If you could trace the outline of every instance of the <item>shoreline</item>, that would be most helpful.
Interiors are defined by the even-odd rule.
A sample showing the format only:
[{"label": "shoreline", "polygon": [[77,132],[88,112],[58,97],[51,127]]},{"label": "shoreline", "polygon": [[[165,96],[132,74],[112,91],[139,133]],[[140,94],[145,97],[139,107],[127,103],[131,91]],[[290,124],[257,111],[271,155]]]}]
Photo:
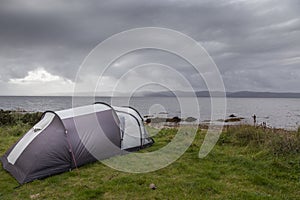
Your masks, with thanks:
[{"label": "shoreline", "polygon": [[[293,127],[278,127],[270,126],[269,124],[261,122],[255,124],[250,122],[250,118],[241,117],[231,114],[227,118],[223,119],[219,119],[215,121],[207,120],[200,121],[196,118],[192,117],[181,118],[177,116],[171,117],[156,117],[148,115],[143,116],[145,124],[151,127],[156,128],[175,128],[179,126],[197,126],[202,129],[206,129],[210,126],[215,127],[221,127],[225,128],[231,126],[236,126],[247,125],[265,128],[272,129],[276,129],[288,131],[296,131],[300,129],[300,125]],[[43,112],[27,111],[23,109],[11,110],[6,110],[0,109],[0,126],[16,124],[22,122],[28,123],[28,121],[30,125],[33,125],[39,121]]]},{"label": "shoreline", "polygon": [[200,123],[195,124],[179,123],[178,124],[172,123],[151,123],[146,125],[152,128],[159,129],[176,129],[182,126],[198,126],[199,129],[206,130],[210,127],[213,128],[213,127],[222,128],[223,130],[227,129],[231,127],[241,127],[246,126],[264,129],[269,130],[280,130],[288,132],[296,132],[300,130],[300,125],[298,128],[290,129],[281,128],[268,126],[263,126],[262,124],[256,125],[251,124],[247,123],[230,123],[222,125],[218,124]]}]

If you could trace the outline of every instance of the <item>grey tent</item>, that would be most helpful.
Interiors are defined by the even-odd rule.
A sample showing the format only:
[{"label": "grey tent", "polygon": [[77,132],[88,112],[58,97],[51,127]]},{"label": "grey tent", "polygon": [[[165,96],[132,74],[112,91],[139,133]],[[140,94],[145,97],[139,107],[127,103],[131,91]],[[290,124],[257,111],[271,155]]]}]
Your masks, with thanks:
[{"label": "grey tent", "polygon": [[83,106],[70,109],[53,112],[49,111],[44,112],[40,121],[33,127],[15,144],[1,157],[1,161],[5,169],[21,184],[70,170],[88,163],[107,158],[124,153],[124,150],[129,151],[135,151],[153,144],[154,141],[148,135],[143,124],[143,119],[137,111],[130,107],[113,107],[104,103],[96,103],[93,105]]}]

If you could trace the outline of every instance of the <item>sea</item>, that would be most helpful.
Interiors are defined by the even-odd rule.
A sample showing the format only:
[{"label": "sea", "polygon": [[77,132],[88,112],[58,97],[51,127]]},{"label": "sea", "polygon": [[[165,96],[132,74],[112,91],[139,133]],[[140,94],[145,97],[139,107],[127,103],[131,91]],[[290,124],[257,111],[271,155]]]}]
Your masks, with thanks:
[{"label": "sea", "polygon": [[[81,97],[59,96],[0,96],[0,109],[7,110],[24,110],[28,112],[43,112],[49,110],[56,111],[84,105],[89,105],[95,102],[103,102],[118,106],[131,106],[135,108],[145,117],[173,117],[177,116],[181,118],[193,117],[198,119],[202,123],[214,123],[211,119],[212,108],[214,111],[215,119],[220,122],[222,119],[222,112],[218,112],[218,106],[211,105],[211,99],[203,97],[199,98],[182,97],[178,98],[174,97],[113,97]],[[300,99],[296,98],[226,98],[226,111],[225,115],[227,119],[231,115],[241,118],[245,118],[240,123],[253,123],[252,115],[256,115],[258,124],[265,122],[269,127],[293,130],[297,129],[300,125]]]}]

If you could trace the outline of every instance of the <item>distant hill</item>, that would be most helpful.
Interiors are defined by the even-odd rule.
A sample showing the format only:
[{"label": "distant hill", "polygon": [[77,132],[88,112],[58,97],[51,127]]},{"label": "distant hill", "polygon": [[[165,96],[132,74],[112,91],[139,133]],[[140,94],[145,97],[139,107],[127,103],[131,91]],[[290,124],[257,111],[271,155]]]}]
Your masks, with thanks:
[{"label": "distant hill", "polygon": [[[178,96],[183,97],[194,97],[195,95],[198,97],[211,97],[209,96],[218,97],[222,97],[224,93],[217,91],[211,91],[213,92],[203,91],[190,92],[182,91],[160,91],[156,92],[150,91],[144,91],[140,92],[136,92],[131,96],[136,97],[174,97]],[[237,92],[226,92],[226,96],[232,98],[300,98],[300,93],[284,92],[286,93],[272,92],[263,92],[243,91],[239,91]],[[76,95],[77,96],[81,96],[83,97],[88,96],[107,97],[111,97],[111,92],[98,92],[95,94],[91,92],[81,92]],[[74,95],[71,93],[50,93],[52,94],[48,94],[40,95],[41,96],[70,96]],[[126,92],[120,93],[122,92],[114,92],[113,95],[115,97],[128,97],[128,94]]]},{"label": "distant hill", "polygon": [[245,91],[241,91],[239,92],[227,93],[227,97],[244,98],[300,98],[300,93],[285,93],[267,92],[255,92]]},{"label": "distant hill", "polygon": [[[215,97],[222,96],[222,92],[215,91],[211,92],[211,94],[207,91],[198,91],[194,93],[193,92],[175,91],[169,91],[153,92],[147,91],[149,92],[144,92],[138,93],[134,96],[156,97],[173,97],[177,96],[186,97],[191,97],[195,95],[195,93],[197,97],[208,97],[213,96]],[[227,92],[226,95],[227,97],[236,98],[300,98],[300,93],[291,93],[287,92],[287,93],[267,92],[260,92],[244,91],[240,91],[238,92]]]}]

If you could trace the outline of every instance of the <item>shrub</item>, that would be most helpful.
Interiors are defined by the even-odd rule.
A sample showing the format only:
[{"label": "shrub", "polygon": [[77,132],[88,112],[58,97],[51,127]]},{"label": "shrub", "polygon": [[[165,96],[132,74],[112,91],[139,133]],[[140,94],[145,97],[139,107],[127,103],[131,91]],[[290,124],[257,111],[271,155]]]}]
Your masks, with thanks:
[{"label": "shrub", "polygon": [[284,155],[289,153],[293,153],[295,154],[300,153],[300,134],[297,133],[299,132],[277,132],[276,135],[274,134],[268,143],[268,145],[272,151],[275,155]]},{"label": "shrub", "polygon": [[233,126],[228,128],[227,134],[230,136],[228,137],[234,140],[231,142],[241,145],[246,145],[250,144],[254,146],[259,146],[257,145],[263,144],[267,136],[265,133],[265,130],[260,128],[248,125],[242,125],[238,126]]},{"label": "shrub", "polygon": [[8,126],[15,125],[16,125],[21,122],[21,123],[28,124],[32,126],[38,122],[40,120],[42,113],[38,112],[32,113],[21,113],[13,111],[5,110],[0,110],[0,126],[5,126],[10,125]]},{"label": "shrub", "polygon": [[1,126],[6,125],[12,125],[16,123],[16,122],[15,118],[11,115],[11,111],[5,111],[1,109],[0,112],[0,124]]},{"label": "shrub", "polygon": [[38,112],[34,113],[25,113],[27,114],[23,115],[22,120],[23,123],[28,124],[32,126],[38,122],[40,120],[42,113]]},{"label": "shrub", "polygon": [[220,144],[231,143],[242,146],[248,146],[258,148],[263,148],[276,155],[295,154],[300,153],[300,138],[299,129],[296,131],[288,131],[281,129],[273,129],[260,127],[256,127],[248,125],[242,125],[236,126],[229,127],[227,131],[223,132],[218,143]]}]

